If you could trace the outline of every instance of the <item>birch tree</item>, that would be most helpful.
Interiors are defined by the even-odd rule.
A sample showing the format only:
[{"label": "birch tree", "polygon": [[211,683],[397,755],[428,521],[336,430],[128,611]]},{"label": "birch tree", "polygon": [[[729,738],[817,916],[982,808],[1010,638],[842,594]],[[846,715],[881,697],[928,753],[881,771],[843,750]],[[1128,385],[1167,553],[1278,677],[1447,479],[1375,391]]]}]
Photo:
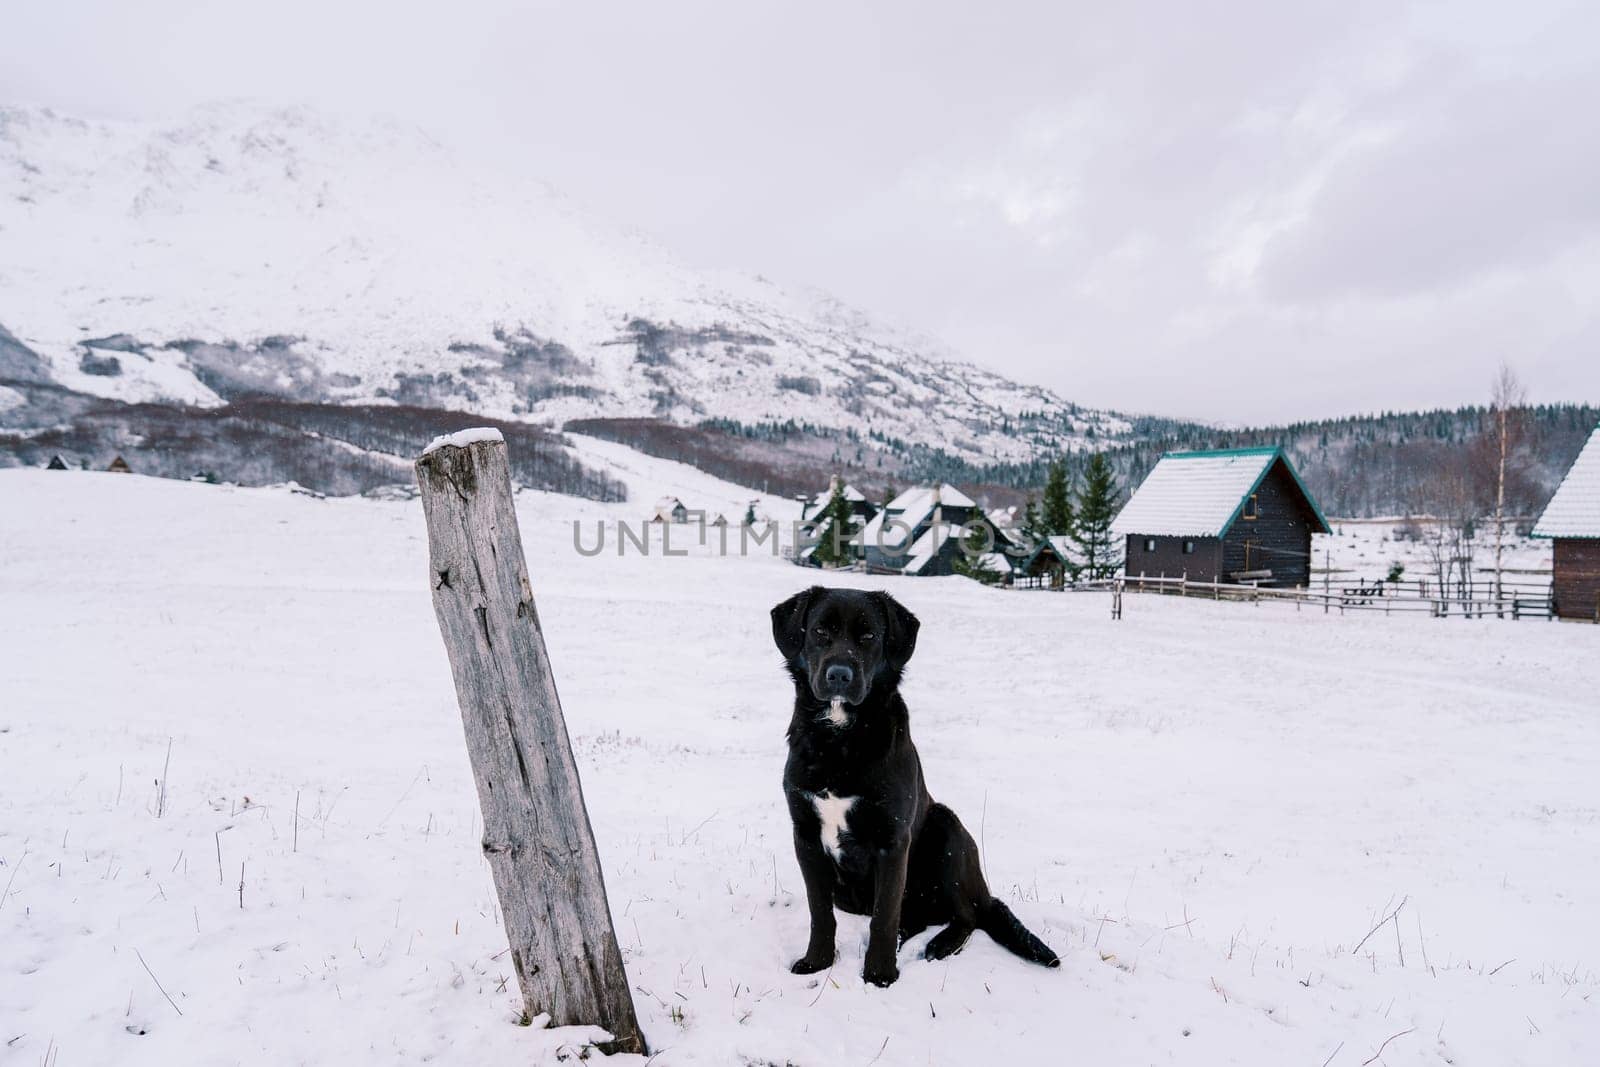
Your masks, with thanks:
[{"label": "birch tree", "polygon": [[1494,596],[1499,614],[1504,614],[1499,604],[1503,594],[1503,561],[1507,479],[1508,471],[1514,464],[1521,434],[1521,415],[1526,403],[1526,391],[1516,374],[1507,364],[1502,363],[1493,382],[1490,412],[1489,436],[1494,475]]}]

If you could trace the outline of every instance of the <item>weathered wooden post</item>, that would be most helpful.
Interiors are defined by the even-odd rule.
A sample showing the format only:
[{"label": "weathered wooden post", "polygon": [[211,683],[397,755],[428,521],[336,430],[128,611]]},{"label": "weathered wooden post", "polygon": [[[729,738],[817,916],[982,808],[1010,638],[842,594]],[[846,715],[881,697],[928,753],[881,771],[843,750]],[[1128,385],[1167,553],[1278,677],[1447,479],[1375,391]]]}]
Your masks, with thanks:
[{"label": "weathered wooden post", "polygon": [[506,447],[498,430],[473,430],[434,441],[414,465],[428,530],[432,598],[452,670],[485,825],[482,845],[495,881],[514,968],[529,1018],[545,1012],[554,1025],[598,1025],[614,1035],[608,1050],[646,1053],[607,903],[602,872],[532,594],[514,509]]}]

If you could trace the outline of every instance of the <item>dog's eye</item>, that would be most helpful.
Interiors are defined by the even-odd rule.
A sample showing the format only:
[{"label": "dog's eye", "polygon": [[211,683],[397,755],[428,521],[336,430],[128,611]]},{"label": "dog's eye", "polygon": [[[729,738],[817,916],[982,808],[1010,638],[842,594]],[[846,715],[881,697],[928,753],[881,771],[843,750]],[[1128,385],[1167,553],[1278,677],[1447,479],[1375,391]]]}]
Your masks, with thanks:
[{"label": "dog's eye", "polygon": [[870,642],[875,639],[875,635],[869,632],[861,635],[860,640],[863,642]]},{"label": "dog's eye", "polygon": [[824,629],[818,628],[814,630],[814,635],[820,639],[826,639],[828,636],[828,632]]}]

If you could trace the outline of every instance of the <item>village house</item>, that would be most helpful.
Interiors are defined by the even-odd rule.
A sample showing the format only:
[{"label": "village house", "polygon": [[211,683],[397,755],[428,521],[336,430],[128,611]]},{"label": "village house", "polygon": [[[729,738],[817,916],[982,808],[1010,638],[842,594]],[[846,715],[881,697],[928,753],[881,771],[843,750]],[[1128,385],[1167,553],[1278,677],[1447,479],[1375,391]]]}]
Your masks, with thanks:
[{"label": "village house", "polygon": [[684,504],[676,496],[666,496],[661,498],[656,502],[652,516],[649,521],[659,523],[684,523],[688,521],[690,513]]},{"label": "village house", "polygon": [[[838,475],[833,475],[827,489],[813,496],[797,496],[801,504],[801,534],[807,538],[816,538],[821,534],[820,521],[835,492],[841,493],[849,511],[854,529],[858,531],[871,521],[879,510],[862,492],[848,483],[843,483]],[[818,543],[810,543],[800,549],[795,561],[804,565],[821,566],[817,556]],[[859,540],[853,540],[851,554],[857,562],[863,555]]]},{"label": "village house", "polygon": [[1551,539],[1553,545],[1552,601],[1554,613],[1561,618],[1600,622],[1600,427],[1592,434],[1550,501],[1532,532],[1534,537]]},{"label": "village house", "polygon": [[1251,583],[1273,587],[1303,587],[1309,584],[1312,534],[1332,532],[1320,510],[1281,448],[1251,448],[1215,451],[1169,453],[1163,456],[1112,524],[1113,535],[1125,538],[1125,574],[1129,577],[1187,577],[1190,581]]},{"label": "village house", "polygon": [[1028,551],[1017,557],[1014,567],[1015,577],[1035,579],[1035,584],[1050,588],[1063,588],[1076,553],[1067,537],[1058,535],[1042,539]]},{"label": "village house", "polygon": [[1012,565],[1005,551],[1011,543],[997,531],[978,504],[955,487],[947,484],[909,489],[894,498],[865,526],[860,537],[862,560],[869,571],[927,576],[957,573],[956,562],[966,554],[961,542],[963,528],[974,533],[980,526],[988,533],[978,535],[991,549],[983,558],[984,565],[1008,578]]},{"label": "village house", "polygon": [[804,522],[814,520],[827,506],[836,490],[841,491],[852,515],[863,525],[874,517],[878,509],[859,489],[848,483],[842,483],[838,475],[834,475],[826,489],[812,497],[799,497],[802,506],[801,518]]}]

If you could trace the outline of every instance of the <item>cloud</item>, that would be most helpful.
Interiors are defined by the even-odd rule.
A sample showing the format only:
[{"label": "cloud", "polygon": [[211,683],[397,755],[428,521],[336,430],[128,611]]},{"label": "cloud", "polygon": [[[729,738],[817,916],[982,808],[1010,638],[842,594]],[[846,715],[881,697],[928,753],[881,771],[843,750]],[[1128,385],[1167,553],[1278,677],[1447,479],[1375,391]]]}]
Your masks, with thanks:
[{"label": "cloud", "polygon": [[1455,86],[1419,85],[1413,91],[1421,100],[1395,99],[1385,103],[1383,119],[1394,133],[1336,162],[1306,207],[1303,220],[1280,231],[1267,246],[1260,266],[1261,284],[1268,295],[1297,303],[1354,298],[1392,300],[1453,290],[1491,274],[1515,273],[1535,267],[1571,248],[1593,243],[1600,228],[1600,145],[1579,101],[1600,99],[1600,78],[1571,77],[1542,83],[1526,77],[1497,83],[1471,81]]},{"label": "cloud", "polygon": [[476,163],[535,174],[598,213],[638,226],[690,259],[813,286],[943,337],[969,357],[1086,402],[1237,420],[1282,419],[1358,409],[1477,401],[1500,358],[1524,359],[1536,398],[1600,401],[1600,266],[1600,131],[1587,114],[1600,94],[1600,7],[1568,0],[1530,0],[1513,8],[1488,0],[1235,0],[1227,4],[1044,2],[851,4],[826,0],[796,8],[711,3],[591,5],[465,0],[446,9],[412,0],[197,6],[185,0],[65,0],[20,11],[0,40],[0,99],[35,101],[86,114],[168,114],[215,97],[249,96],[340,111],[385,111],[430,131]]}]

